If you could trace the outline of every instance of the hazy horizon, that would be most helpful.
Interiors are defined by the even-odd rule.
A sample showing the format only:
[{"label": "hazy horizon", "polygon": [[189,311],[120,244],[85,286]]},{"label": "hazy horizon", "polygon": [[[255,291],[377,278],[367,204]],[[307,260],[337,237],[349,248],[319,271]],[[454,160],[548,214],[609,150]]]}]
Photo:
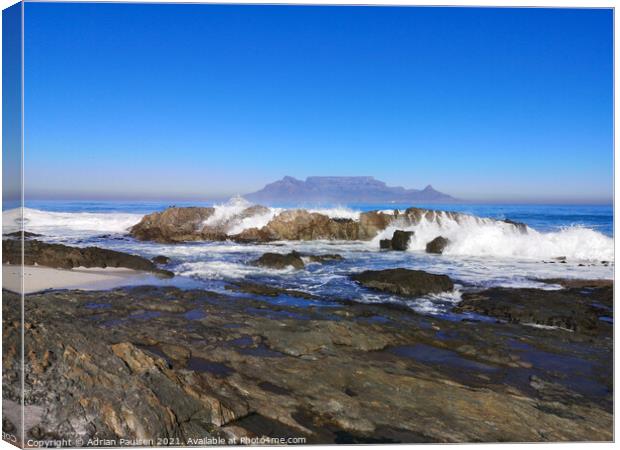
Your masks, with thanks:
[{"label": "hazy horizon", "polygon": [[611,204],[613,192],[613,12],[609,9],[358,7],[216,5],[27,3],[25,7],[25,186],[27,199],[201,201],[246,194],[288,175],[296,177],[370,175],[392,186],[420,189],[427,185],[459,199],[477,203]]},{"label": "hazy horizon", "polygon": [[[177,202],[181,203],[196,202],[225,202],[234,197],[246,195],[265,187],[261,186],[253,191],[243,192],[234,192],[216,195],[207,193],[190,195],[181,195],[158,193],[129,194],[124,196],[112,196],[108,194],[98,195],[94,193],[82,193],[78,195],[73,191],[59,196],[55,193],[51,195],[26,195],[26,202],[31,201],[86,202],[90,201],[97,202]],[[613,205],[613,199],[592,199],[548,198],[539,196],[535,198],[481,198],[455,198],[455,202],[412,202],[417,203],[456,204],[460,203],[467,204],[540,204],[592,205]],[[426,186],[400,186],[409,189],[422,189]],[[453,195],[449,192],[443,191],[435,186],[433,188],[445,194]],[[307,177],[292,177],[304,181]],[[388,182],[386,184],[391,187],[398,187]],[[279,180],[290,175],[283,175]],[[333,174],[323,176],[338,176]],[[361,175],[365,177],[370,175]]]}]

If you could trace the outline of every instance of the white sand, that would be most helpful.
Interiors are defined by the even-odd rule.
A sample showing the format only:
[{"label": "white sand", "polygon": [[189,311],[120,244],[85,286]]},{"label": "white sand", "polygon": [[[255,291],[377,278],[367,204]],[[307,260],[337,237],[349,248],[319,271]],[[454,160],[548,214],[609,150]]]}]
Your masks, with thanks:
[{"label": "white sand", "polygon": [[[39,266],[24,266],[24,293],[31,293],[49,289],[76,289],[89,290],[108,289],[125,285],[137,284],[153,278],[153,274],[124,268],[77,268],[68,270],[51,268]],[[21,267],[13,265],[3,265],[2,274],[2,287],[13,292],[21,292]]]}]

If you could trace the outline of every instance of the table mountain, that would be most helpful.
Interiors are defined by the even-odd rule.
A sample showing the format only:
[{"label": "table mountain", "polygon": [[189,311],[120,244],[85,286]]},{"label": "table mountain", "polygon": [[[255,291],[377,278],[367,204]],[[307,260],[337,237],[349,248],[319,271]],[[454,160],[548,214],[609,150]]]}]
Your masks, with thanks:
[{"label": "table mountain", "polygon": [[269,184],[259,191],[244,195],[246,199],[254,202],[269,203],[306,203],[310,202],[327,203],[331,202],[349,204],[355,203],[374,204],[424,202],[453,202],[459,200],[436,190],[430,185],[421,190],[387,186],[386,183],[369,176],[344,177],[336,176],[317,176],[309,177],[304,181],[290,176],[286,176],[282,179]]}]

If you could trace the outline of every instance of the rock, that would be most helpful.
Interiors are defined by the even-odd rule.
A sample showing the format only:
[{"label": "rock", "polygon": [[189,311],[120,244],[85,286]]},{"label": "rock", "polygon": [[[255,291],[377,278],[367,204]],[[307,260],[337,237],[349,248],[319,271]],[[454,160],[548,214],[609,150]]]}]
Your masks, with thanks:
[{"label": "rock", "polygon": [[210,207],[171,207],[162,212],[157,212],[144,216],[141,221],[130,229],[130,235],[137,239],[153,241],[165,243],[170,243],[199,240],[203,240],[207,237],[217,237],[226,238],[220,234],[204,236],[202,234],[203,222],[214,214],[214,208]]},{"label": "rock", "polygon": [[319,298],[314,295],[306,292],[295,290],[287,289],[244,281],[240,281],[226,285],[225,289],[238,292],[244,292],[244,293],[274,297],[281,295],[285,295],[309,299],[314,299]]},{"label": "rock", "polygon": [[381,239],[379,243],[380,245],[380,249],[387,250],[391,250],[392,248],[392,240],[390,239]]},{"label": "rock", "polygon": [[278,240],[278,236],[271,230],[266,227],[260,229],[256,228],[251,228],[243,230],[241,233],[234,235],[228,237],[235,242],[244,243],[255,243],[268,242]]},{"label": "rock", "polygon": [[[613,335],[588,336],[489,321],[470,323],[420,315],[409,310],[357,303],[299,308],[290,304],[276,304],[249,297],[228,296],[203,290],[185,290],[169,287],[144,286],[103,291],[56,291],[22,296],[3,292],[3,401],[19,405],[23,391],[27,421],[26,438],[83,440],[96,439],[164,439],[197,444],[223,436],[285,438],[289,436],[304,437],[307,444],[391,442],[606,441],[613,440]],[[179,311],[193,311],[199,304],[205,317],[190,324]],[[135,311],[163,311],[147,321],[132,318]],[[21,313],[22,304],[29,323],[22,341]],[[105,303],[108,307],[93,311],[92,303]],[[22,343],[26,359],[20,361]],[[5,406],[3,422],[9,422]]]},{"label": "rock", "polygon": [[417,297],[433,293],[439,293],[452,290],[454,286],[452,281],[448,276],[432,274],[422,271],[399,268],[397,269],[388,269],[375,271],[371,270],[352,275],[351,278],[365,287],[377,290],[407,297]]},{"label": "rock", "polygon": [[527,226],[525,223],[519,222],[514,221],[509,219],[505,219],[504,222],[513,225],[520,233],[525,234],[527,233]]},{"label": "rock", "polygon": [[344,260],[344,258],[339,254],[334,254],[312,255],[305,255],[305,254],[301,256],[307,257],[310,261],[311,262],[320,263],[322,264],[327,262],[340,261]]},{"label": "rock", "polygon": [[360,214],[359,225],[359,240],[369,240],[375,237],[380,232],[384,230],[392,223],[395,218],[395,215],[375,211],[365,212]]},{"label": "rock", "polygon": [[431,241],[426,244],[426,252],[429,253],[442,254],[445,248],[449,244],[449,240],[441,236],[438,236]]},{"label": "rock", "polygon": [[164,265],[168,264],[170,262],[170,258],[166,256],[161,255],[157,255],[159,256],[156,256],[151,259],[155,264]]},{"label": "rock", "polygon": [[403,251],[407,250],[411,238],[415,233],[412,231],[408,231],[396,230],[393,235],[391,242],[391,248],[394,250]]},{"label": "rock", "polygon": [[[169,271],[158,269],[152,261],[142,257],[121,252],[95,247],[78,248],[59,244],[50,244],[35,240],[28,240],[23,242],[24,246],[24,257],[23,264],[28,265],[38,265],[55,268],[70,269],[77,267],[99,267],[103,268],[110,267],[116,268],[121,267],[137,270],[151,272],[166,277],[174,277],[173,273]],[[3,263],[22,264],[21,246],[22,242],[18,240],[3,240]]]},{"label": "rock", "polygon": [[284,269],[290,266],[296,269],[303,269],[305,266],[300,254],[295,251],[287,254],[271,253],[266,253],[256,260],[252,261],[253,265],[278,269]]},{"label": "rock", "polygon": [[169,357],[176,362],[182,366],[186,365],[189,360],[191,356],[190,350],[184,346],[175,344],[162,343],[160,346],[161,350]]},{"label": "rock", "polygon": [[315,240],[319,239],[334,240],[357,240],[359,233],[359,223],[349,220],[333,219],[325,215],[317,213],[311,213],[302,209],[284,211],[275,217],[264,227],[260,229],[252,228],[230,237],[236,241],[240,241],[301,240]]},{"label": "rock", "polygon": [[565,288],[597,288],[606,287],[610,288],[613,287],[613,280],[605,279],[595,279],[591,280],[585,279],[575,279],[553,278],[546,279],[535,279],[538,281],[550,284],[556,284],[560,285]]},{"label": "rock", "polygon": [[476,293],[465,293],[455,311],[462,312],[474,312],[494,317],[511,322],[524,324],[530,324],[563,328],[581,333],[594,334],[609,332],[613,325],[598,319],[599,317],[612,315],[613,291],[612,286],[594,287],[585,292],[582,285],[575,284],[575,288],[556,290],[546,290],[527,288],[492,288]]}]

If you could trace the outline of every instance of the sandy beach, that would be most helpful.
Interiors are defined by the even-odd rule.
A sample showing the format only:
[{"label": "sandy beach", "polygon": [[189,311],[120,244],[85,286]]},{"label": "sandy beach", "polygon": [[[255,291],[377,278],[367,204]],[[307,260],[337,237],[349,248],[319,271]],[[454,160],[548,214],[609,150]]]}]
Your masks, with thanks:
[{"label": "sandy beach", "polygon": [[[73,289],[88,290],[107,289],[137,283],[144,283],[153,276],[145,272],[123,268],[77,268],[68,270],[37,266],[24,266],[24,293],[28,294],[49,289]],[[2,284],[3,288],[15,292],[20,292],[20,266],[3,264],[2,271],[3,280]]]}]

